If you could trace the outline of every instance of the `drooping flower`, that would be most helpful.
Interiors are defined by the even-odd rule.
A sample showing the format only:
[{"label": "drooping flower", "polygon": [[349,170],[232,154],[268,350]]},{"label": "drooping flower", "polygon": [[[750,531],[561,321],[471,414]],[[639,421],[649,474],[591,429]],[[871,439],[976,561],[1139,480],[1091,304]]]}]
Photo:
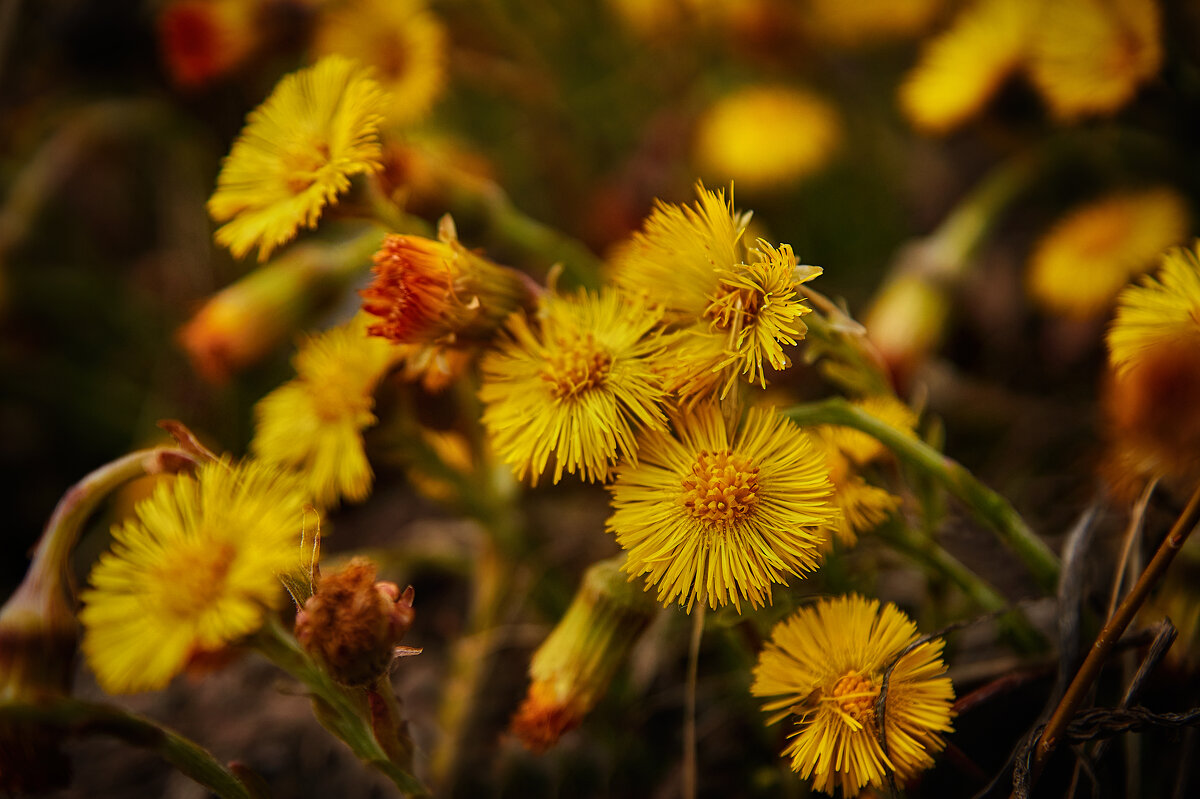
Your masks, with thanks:
[{"label": "drooping flower", "polygon": [[789,186],[815,172],[826,164],[841,138],[841,125],[836,111],[824,100],[807,90],[783,86],[751,86],[722,97],[705,111],[698,124],[694,146],[695,159],[702,173],[723,181],[732,180],[741,190],[753,192]]},{"label": "drooping flower", "polygon": [[926,133],[943,134],[953,130],[978,112],[1022,63],[1042,5],[1041,0],[974,0],[958,13],[949,27],[926,43],[918,62],[899,88],[900,107],[915,127]]},{"label": "drooping flower", "polygon": [[[941,658],[942,640],[927,641],[906,652],[919,638],[917,626],[890,602],[881,609],[879,601],[852,595],[818,601],[776,625],[754,671],[753,696],[768,698],[763,710],[774,713],[768,724],[794,715],[795,730],[784,753],[791,758],[793,770],[812,782],[813,789],[832,794],[840,785],[844,797],[858,796],[864,786],[883,787],[890,773],[902,783],[933,764],[933,755],[945,746],[941,734],[950,732],[954,691]],[[891,668],[885,703],[878,703],[885,672]],[[887,750],[880,745],[881,727]]]},{"label": "drooping flower", "polygon": [[563,734],[578,726],[603,696],[615,674],[626,661],[655,612],[654,603],[636,586],[631,585],[621,572],[618,558],[599,562],[589,568],[571,604],[562,618],[533,655],[529,668],[531,681],[526,697],[511,722],[511,729],[528,748],[539,753],[553,746]]},{"label": "drooping flower", "polygon": [[512,316],[506,329],[508,335],[481,362],[483,381],[480,396],[485,405],[482,420],[494,449],[522,480],[527,477],[535,484],[554,456],[554,483],[566,472],[577,473],[586,481],[603,480],[617,456],[635,457],[636,428],[662,429],[666,420],[660,405],[665,395],[648,359],[662,346],[654,332],[660,319],[657,313],[617,292],[607,291],[597,295],[545,296],[533,320],[521,312]]},{"label": "drooping flower", "polygon": [[527,300],[529,293],[522,279],[517,273],[499,266],[468,250],[458,241],[452,221],[445,216],[440,226],[439,241],[413,235],[389,235],[374,257],[373,282],[362,292],[364,311],[383,320],[372,323],[368,329],[371,334],[406,344],[452,344],[458,341],[487,340],[511,313]]},{"label": "drooping flower", "polygon": [[308,339],[294,358],[297,377],[267,395],[255,406],[256,432],[251,446],[255,456],[267,463],[298,471],[315,504],[323,508],[335,507],[342,497],[355,503],[367,498],[374,476],[365,452],[362,431],[377,422],[373,411],[375,386],[400,354],[390,342],[366,334],[366,319],[360,315],[350,322]]},{"label": "drooping flower", "polygon": [[713,401],[674,417],[674,434],[654,431],[639,436],[637,463],[623,463],[612,487],[614,512],[606,525],[629,555],[624,569],[633,575],[647,574],[647,584],[657,586],[659,602],[691,606],[702,596],[711,607],[733,603],[739,610],[744,599],[756,607],[770,602],[772,584],[786,584],[788,576],[801,576],[817,568],[825,530],[837,519],[826,464],[797,425],[769,410],[751,409],[743,423],[735,427],[726,421]]},{"label": "drooping flower", "polygon": [[446,83],[446,32],[438,18],[430,12],[424,0],[352,0],[333,7],[318,23],[314,47],[319,55],[338,54],[358,59],[373,70],[388,95],[385,112],[388,122],[394,124],[408,124],[426,117]]},{"label": "drooping flower", "polygon": [[378,134],[386,98],[376,82],[354,61],[337,55],[324,58],[313,66],[285,76],[264,103],[248,115],[247,123],[223,164],[214,193],[207,205],[213,220],[227,223],[217,230],[214,238],[239,258],[258,245],[260,262],[266,259],[275,248],[293,239],[300,227],[314,228],[324,209],[349,188],[351,176],[371,173],[380,169],[381,147]]},{"label": "drooping flower", "polygon": [[254,461],[238,464],[222,461],[203,464],[194,476],[181,475],[159,486],[151,497],[138,505],[135,518],[113,528],[114,546],[98,560],[91,573],[80,616],[85,631],[81,647],[101,687],[111,694],[162,689],[190,660],[221,649],[258,629],[268,611],[280,606],[286,596],[277,575],[299,567],[298,547],[306,499],[297,482],[279,469]]},{"label": "drooping flower", "polygon": [[1088,114],[1111,113],[1126,104],[1143,82],[1157,74],[1162,62],[1160,10],[1155,0],[1056,0],[1047,4],[1039,18],[1029,58],[1029,71],[1032,81],[1049,105],[1055,117],[1069,121]]},{"label": "drooping flower", "polygon": [[1151,268],[1162,251],[1181,242],[1188,231],[1188,212],[1185,200],[1172,189],[1158,188],[1143,191],[1112,195],[1077,208],[1057,223],[1038,243],[1030,260],[1027,283],[1030,294],[1039,305],[1054,313],[1077,319],[1092,318],[1108,310],[1122,287],[1133,277]]}]

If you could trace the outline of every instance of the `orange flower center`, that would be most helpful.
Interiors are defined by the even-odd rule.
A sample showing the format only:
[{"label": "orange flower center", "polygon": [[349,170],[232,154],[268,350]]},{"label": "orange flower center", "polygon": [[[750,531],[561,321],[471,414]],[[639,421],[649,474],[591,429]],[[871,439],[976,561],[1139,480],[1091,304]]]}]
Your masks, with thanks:
[{"label": "orange flower center", "polygon": [[874,722],[875,714],[875,704],[880,690],[872,681],[856,673],[852,672],[840,677],[833,690],[833,698],[837,701],[844,712],[856,721],[865,726]]},{"label": "orange flower center", "polygon": [[758,292],[742,287],[733,286],[723,282],[711,299],[704,313],[705,317],[709,319],[720,329],[725,330],[742,327],[744,319],[755,316],[758,312],[760,299]]},{"label": "orange flower center", "polygon": [[609,373],[612,363],[611,355],[599,347],[593,335],[589,333],[584,338],[574,341],[560,339],[547,351],[547,364],[541,376],[549,384],[551,395],[556,399],[569,398],[602,386]]},{"label": "orange flower center", "polygon": [[733,454],[729,449],[714,453],[701,450],[689,474],[682,479],[683,494],[680,501],[695,518],[711,526],[732,525],[746,517],[758,503],[759,484],[758,479],[759,468],[751,459]]}]

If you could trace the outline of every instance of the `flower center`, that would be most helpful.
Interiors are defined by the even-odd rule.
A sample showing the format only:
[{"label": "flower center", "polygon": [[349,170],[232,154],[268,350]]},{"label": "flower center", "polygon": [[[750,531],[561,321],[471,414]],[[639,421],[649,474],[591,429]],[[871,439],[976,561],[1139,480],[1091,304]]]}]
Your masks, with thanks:
[{"label": "flower center", "polygon": [[833,690],[833,697],[844,712],[856,721],[865,726],[874,722],[875,716],[875,703],[880,690],[872,681],[856,673],[852,672],[840,677]]},{"label": "flower center", "polygon": [[190,618],[211,607],[225,592],[226,577],[232,565],[236,552],[235,547],[230,543],[206,544],[202,546],[193,545],[190,552],[179,552],[173,561],[163,566],[159,575],[163,589],[161,599],[166,610],[178,618]]},{"label": "flower center", "polygon": [[733,454],[729,449],[719,452],[701,451],[689,474],[682,478],[683,494],[679,500],[695,518],[711,526],[725,526],[734,524],[747,516],[757,504],[759,488],[758,475],[759,469],[751,459]]},{"label": "flower center", "polygon": [[331,424],[343,421],[354,421],[357,425],[362,414],[369,413],[374,403],[373,392],[364,389],[363,377],[347,369],[341,369],[339,375],[332,374],[325,380],[307,380],[307,389],[312,401],[312,406],[319,420],[324,423]]},{"label": "flower center", "polygon": [[744,318],[756,316],[760,302],[760,294],[749,288],[736,286],[723,282],[712,297],[703,315],[712,321],[719,329],[726,330],[735,327],[742,327]]},{"label": "flower center", "polygon": [[593,335],[589,333],[584,338],[573,341],[561,338],[548,350],[546,367],[541,376],[549,385],[552,396],[556,399],[568,398],[602,386],[611,369],[612,357],[598,346]]},{"label": "flower center", "polygon": [[300,194],[317,182],[319,171],[329,163],[331,154],[329,145],[321,139],[315,142],[308,142],[290,149],[283,154],[284,180],[290,192],[294,194]]}]

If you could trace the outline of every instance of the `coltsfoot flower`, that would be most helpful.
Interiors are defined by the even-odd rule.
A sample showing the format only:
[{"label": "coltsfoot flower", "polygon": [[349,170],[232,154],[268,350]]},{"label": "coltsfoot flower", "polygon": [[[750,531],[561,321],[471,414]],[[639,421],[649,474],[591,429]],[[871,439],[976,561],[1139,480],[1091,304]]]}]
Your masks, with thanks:
[{"label": "coltsfoot flower", "polygon": [[732,604],[740,610],[743,599],[758,607],[771,601],[771,584],[786,584],[788,576],[800,576],[817,568],[826,538],[824,531],[834,523],[838,514],[831,502],[832,487],[824,461],[797,425],[769,410],[751,409],[741,426],[730,425],[712,401],[673,418],[674,433],[648,432],[638,438],[638,462],[622,464],[612,488],[614,512],[606,525],[629,555],[624,569],[632,575],[647,575],[647,586],[656,586],[659,602],[686,605],[688,611],[702,595],[711,607]]},{"label": "coltsfoot flower", "polygon": [[482,420],[492,445],[502,460],[512,466],[518,478],[536,483],[554,457],[554,483],[566,472],[579,475],[586,481],[604,480],[619,454],[636,459],[635,432],[638,428],[663,429],[667,420],[660,406],[665,394],[648,360],[662,346],[657,337],[658,314],[616,292],[607,291],[597,295],[582,293],[572,297],[545,296],[533,321],[524,314],[514,314],[497,349],[484,357],[481,366],[484,381],[479,394],[485,405]]},{"label": "coltsfoot flower", "polygon": [[[791,757],[793,768],[817,790],[830,793],[840,786],[844,797],[856,797],[864,786],[883,787],[890,772],[902,783],[933,764],[933,755],[945,746],[941,734],[950,732],[954,691],[941,658],[942,640],[924,642],[906,652],[919,638],[917,626],[891,603],[880,608],[880,601],[852,595],[818,601],[776,625],[754,671],[753,696],[770,698],[763,710],[774,713],[768,724],[794,715],[795,730],[783,755]],[[885,672],[892,664],[885,703],[878,702]],[[886,753],[880,743],[881,726],[887,746]]]},{"label": "coltsfoot flower", "polygon": [[439,227],[439,241],[413,235],[388,235],[373,259],[373,282],[362,292],[364,310],[379,319],[368,327],[369,334],[406,344],[450,344],[488,339],[511,313],[525,302],[529,294],[522,279],[517,273],[497,265],[466,249],[457,239],[453,222],[445,216]]},{"label": "coltsfoot flower", "polygon": [[325,207],[349,188],[351,176],[375,172],[381,168],[380,123],[386,98],[379,86],[355,61],[337,55],[325,57],[315,65],[283,77],[267,100],[248,116],[247,123],[224,162],[207,209],[214,220],[227,223],[216,231],[215,240],[240,259],[257,245],[260,261],[265,261],[274,249],[291,240],[301,226],[314,228]]},{"label": "coltsfoot flower", "polygon": [[256,430],[251,446],[256,457],[265,462],[298,471],[315,504],[324,509],[336,506],[342,497],[354,503],[365,499],[371,490],[374,475],[365,453],[362,432],[377,421],[373,413],[375,385],[403,353],[387,340],[367,335],[365,318],[361,314],[349,322],[308,339],[294,358],[297,377],[268,394],[255,406]]},{"label": "coltsfoot flower", "polygon": [[96,562],[82,597],[83,651],[101,687],[111,694],[161,689],[193,659],[220,650],[260,628],[266,614],[281,605],[286,595],[277,575],[299,568],[298,545],[306,503],[303,489],[283,470],[252,461],[238,464],[222,461],[203,464],[194,476],[180,475],[162,485],[136,508],[136,516],[113,529],[113,547]]}]

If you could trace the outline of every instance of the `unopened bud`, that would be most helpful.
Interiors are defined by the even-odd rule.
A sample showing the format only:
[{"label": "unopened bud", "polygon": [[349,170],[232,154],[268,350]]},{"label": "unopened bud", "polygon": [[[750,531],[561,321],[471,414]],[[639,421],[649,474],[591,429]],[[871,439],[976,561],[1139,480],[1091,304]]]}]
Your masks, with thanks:
[{"label": "unopened bud", "polygon": [[567,612],[533,656],[530,667],[531,684],[527,695],[511,722],[511,730],[530,750],[540,753],[554,745],[563,734],[578,726],[605,693],[612,679],[627,658],[657,609],[651,595],[644,592],[640,584],[630,583],[621,569],[624,555],[592,565]]}]

